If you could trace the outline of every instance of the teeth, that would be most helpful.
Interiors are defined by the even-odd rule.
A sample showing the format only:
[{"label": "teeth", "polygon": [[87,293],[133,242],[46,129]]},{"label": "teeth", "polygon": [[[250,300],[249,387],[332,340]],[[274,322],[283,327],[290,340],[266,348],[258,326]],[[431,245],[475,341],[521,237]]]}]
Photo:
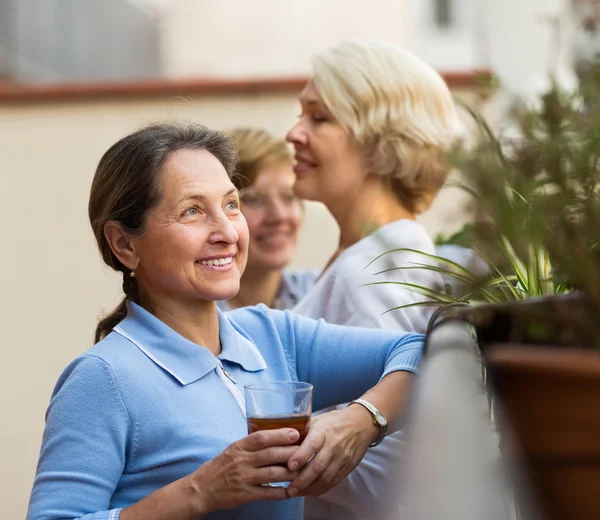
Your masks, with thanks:
[{"label": "teeth", "polygon": [[222,266],[231,264],[233,260],[233,257],[228,257],[226,258],[221,258],[217,259],[200,261],[199,263],[202,265],[211,266]]}]

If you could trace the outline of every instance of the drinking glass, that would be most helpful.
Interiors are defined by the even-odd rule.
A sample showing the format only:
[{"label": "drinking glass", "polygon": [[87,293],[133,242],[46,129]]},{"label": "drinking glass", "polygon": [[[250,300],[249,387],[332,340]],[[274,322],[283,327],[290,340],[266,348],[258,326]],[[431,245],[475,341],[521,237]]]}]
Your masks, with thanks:
[{"label": "drinking glass", "polygon": [[295,428],[300,435],[297,445],[303,441],[308,432],[312,410],[312,385],[304,382],[282,381],[252,384],[245,385],[245,397],[248,432],[252,433],[261,430],[268,430],[282,428]]}]

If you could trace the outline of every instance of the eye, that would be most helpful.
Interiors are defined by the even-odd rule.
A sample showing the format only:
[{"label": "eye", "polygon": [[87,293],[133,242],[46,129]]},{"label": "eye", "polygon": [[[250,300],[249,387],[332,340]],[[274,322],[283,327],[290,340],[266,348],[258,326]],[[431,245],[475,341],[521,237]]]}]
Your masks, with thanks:
[{"label": "eye", "polygon": [[282,193],[280,196],[282,201],[287,205],[291,205],[292,204],[296,201],[296,197],[293,193],[285,192],[287,193]]},{"label": "eye", "polygon": [[321,115],[313,115],[311,118],[311,120],[315,123],[324,123],[329,121],[330,120],[326,117]]},{"label": "eye", "polygon": [[236,210],[239,208],[239,204],[237,200],[233,199],[226,203],[226,209],[231,210]]},{"label": "eye", "polygon": [[257,193],[247,193],[242,197],[242,201],[244,205],[250,207],[254,207],[263,206],[265,203],[264,197]]},{"label": "eye", "polygon": [[195,216],[199,215],[200,212],[198,208],[194,206],[187,209],[183,212],[183,216]]}]

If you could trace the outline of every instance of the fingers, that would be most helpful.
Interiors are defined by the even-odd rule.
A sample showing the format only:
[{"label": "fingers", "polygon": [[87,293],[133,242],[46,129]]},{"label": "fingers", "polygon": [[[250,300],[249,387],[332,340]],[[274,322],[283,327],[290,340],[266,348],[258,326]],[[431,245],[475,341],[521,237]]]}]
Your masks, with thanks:
[{"label": "fingers", "polygon": [[[323,449],[313,457],[305,468],[303,468],[299,476],[291,482],[288,488],[288,495],[290,496],[303,495],[307,488],[323,475],[328,468],[331,461],[331,451]],[[337,475],[337,469],[331,468],[331,478]]]},{"label": "fingers", "polygon": [[299,438],[299,434],[297,430],[289,428],[281,428],[283,429],[267,430],[262,430],[251,434],[238,441],[237,446],[243,450],[253,452],[265,449],[271,446],[281,446],[292,445],[297,442]]},{"label": "fingers", "polygon": [[353,468],[340,468],[334,458],[325,471],[311,484],[302,491],[302,496],[319,496],[328,491],[336,485],[348,475]]},{"label": "fingers", "polygon": [[299,471],[294,472],[290,471],[286,466],[268,466],[266,467],[259,468],[254,471],[252,476],[248,483],[252,485],[259,485],[277,482],[288,482],[297,478],[299,474]]},{"label": "fingers", "polygon": [[259,486],[255,486],[253,490],[255,494],[255,500],[284,500],[289,498],[286,489],[283,487]]},{"label": "fingers", "polygon": [[293,445],[295,446],[274,446],[252,453],[252,462],[253,466],[258,467],[277,465],[282,465],[287,467],[288,462],[290,458],[300,447]]},{"label": "fingers", "polygon": [[300,446],[290,459],[288,463],[288,466],[290,470],[294,471],[305,466],[308,462],[323,446],[325,442],[325,434],[321,431],[309,430],[308,435]]}]

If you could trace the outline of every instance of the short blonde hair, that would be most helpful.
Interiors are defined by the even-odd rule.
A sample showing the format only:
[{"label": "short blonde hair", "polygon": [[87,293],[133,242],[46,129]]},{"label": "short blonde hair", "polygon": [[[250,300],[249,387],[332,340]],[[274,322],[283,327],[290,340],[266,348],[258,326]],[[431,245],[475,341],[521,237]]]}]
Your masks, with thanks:
[{"label": "short blonde hair", "polygon": [[382,42],[346,41],[313,57],[313,82],[328,109],[337,120],[351,131],[365,151],[370,171],[387,178],[394,192],[404,206],[412,212],[421,213],[427,209],[445,182],[450,169],[446,154],[459,133],[460,126],[451,93],[440,75],[413,54],[393,44]]},{"label": "short blonde hair", "polygon": [[251,127],[238,127],[227,133],[235,141],[238,151],[238,160],[236,174],[232,180],[235,186],[240,190],[251,186],[255,183],[257,176],[264,167],[271,164],[293,164],[293,156],[289,145],[282,139],[277,139],[265,130]]}]

